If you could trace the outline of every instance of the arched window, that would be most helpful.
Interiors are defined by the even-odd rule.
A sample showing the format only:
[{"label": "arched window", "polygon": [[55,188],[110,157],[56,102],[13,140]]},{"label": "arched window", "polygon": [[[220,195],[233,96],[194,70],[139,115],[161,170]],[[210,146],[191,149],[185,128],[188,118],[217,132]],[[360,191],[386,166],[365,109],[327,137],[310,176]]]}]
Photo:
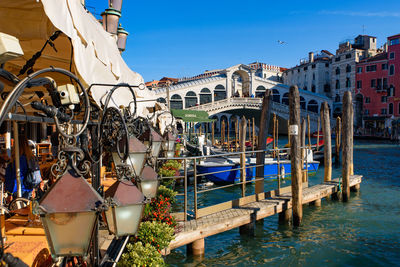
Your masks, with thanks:
[{"label": "arched window", "polygon": [[265,87],[260,85],[260,87],[259,85],[256,89],[255,95],[256,97],[260,97],[260,98],[264,97],[266,90],[266,88]]},{"label": "arched window", "polygon": [[351,71],[351,66],[348,64],[346,67],[346,73],[352,72]]},{"label": "arched window", "polygon": [[166,103],[166,99],[162,97],[161,97],[157,99],[157,102],[162,103],[166,104],[164,103]]},{"label": "arched window", "polygon": [[307,109],[308,111],[318,113],[318,105],[317,101],[313,100],[311,100],[308,102]]},{"label": "arched window", "polygon": [[170,102],[171,108],[172,109],[183,109],[183,104],[182,97],[180,95],[176,94],[172,95]]},{"label": "arched window", "polygon": [[189,93],[188,91],[185,97],[185,108],[187,108],[197,105],[197,96],[193,91],[189,91]]},{"label": "arched window", "polygon": [[226,99],[226,91],[224,86],[222,85],[217,85],[214,90],[214,101],[218,101],[221,100]]},{"label": "arched window", "polygon": [[335,98],[335,102],[341,102],[341,99],[339,94],[336,94]]},{"label": "arched window", "polygon": [[394,75],[395,71],[395,69],[394,65],[390,65],[389,70],[389,75]]},{"label": "arched window", "polygon": [[340,73],[340,68],[338,66],[336,69],[336,75],[339,75]]},{"label": "arched window", "polygon": [[340,81],[338,80],[336,80],[335,88],[338,89],[340,89]]},{"label": "arched window", "polygon": [[316,86],[313,84],[311,88],[311,91],[315,93],[316,91]]},{"label": "arched window", "polygon": [[306,102],[304,98],[305,97],[300,96],[300,108],[304,110],[306,110]]},{"label": "arched window", "polygon": [[212,98],[211,91],[207,88],[203,88],[200,93],[200,105],[212,102]]},{"label": "arched window", "polygon": [[390,85],[388,92],[388,96],[394,96],[395,94],[395,87],[392,85]]},{"label": "arched window", "polygon": [[279,103],[280,103],[280,94],[278,90],[277,89],[273,89],[272,92],[272,101]]},{"label": "arched window", "polygon": [[351,87],[351,83],[350,78],[346,78],[346,87],[349,88]]},{"label": "arched window", "polygon": [[393,103],[389,103],[389,114],[393,114]]},{"label": "arched window", "polygon": [[282,98],[282,104],[289,105],[289,93],[284,93],[283,97]]}]

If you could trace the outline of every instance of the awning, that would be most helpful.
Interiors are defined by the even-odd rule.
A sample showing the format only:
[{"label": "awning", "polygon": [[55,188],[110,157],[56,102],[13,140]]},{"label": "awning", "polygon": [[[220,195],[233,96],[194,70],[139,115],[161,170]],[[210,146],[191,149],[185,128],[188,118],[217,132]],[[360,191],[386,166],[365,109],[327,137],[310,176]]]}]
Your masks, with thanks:
[{"label": "awning", "polygon": [[209,118],[208,112],[204,111],[186,110],[176,109],[171,109],[171,111],[174,117],[180,119],[181,119],[185,122],[211,122],[215,120]]}]

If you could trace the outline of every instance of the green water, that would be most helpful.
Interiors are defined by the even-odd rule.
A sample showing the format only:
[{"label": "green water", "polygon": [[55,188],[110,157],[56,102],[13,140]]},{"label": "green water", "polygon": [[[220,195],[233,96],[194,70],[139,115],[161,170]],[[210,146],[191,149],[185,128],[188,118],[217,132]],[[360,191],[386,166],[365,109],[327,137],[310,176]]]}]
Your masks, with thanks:
[{"label": "green water", "polygon": [[[296,228],[289,226],[278,226],[278,216],[267,217],[262,223],[257,223],[255,237],[240,236],[237,228],[217,235],[206,238],[206,253],[204,259],[200,260],[187,256],[185,247],[174,250],[165,260],[171,266],[400,266],[400,146],[383,143],[370,142],[357,142],[354,148],[354,161],[355,173],[364,176],[360,193],[352,193],[350,201],[346,203],[322,200],[322,208],[304,206],[302,226]],[[240,188],[226,190],[199,198],[199,202],[204,204],[223,201],[230,196],[239,194]],[[323,178],[323,166],[321,166],[316,176],[310,178],[310,184],[316,184],[321,182]],[[334,168],[333,177],[340,177],[341,168]],[[267,183],[266,188],[277,186],[275,180]]]}]

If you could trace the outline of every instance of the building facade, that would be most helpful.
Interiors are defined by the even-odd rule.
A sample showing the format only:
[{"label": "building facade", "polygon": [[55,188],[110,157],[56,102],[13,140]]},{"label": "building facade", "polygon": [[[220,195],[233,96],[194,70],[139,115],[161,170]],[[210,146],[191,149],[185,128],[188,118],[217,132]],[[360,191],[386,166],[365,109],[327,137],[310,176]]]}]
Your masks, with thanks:
[{"label": "building facade", "polygon": [[396,117],[400,117],[400,34],[388,37],[387,43],[388,45],[388,80],[389,84],[388,101],[389,102],[388,111],[393,111],[393,115]]},{"label": "building facade", "polygon": [[377,129],[382,130],[386,127],[384,125],[387,118],[393,115],[393,105],[389,109],[388,96],[392,93],[389,89],[388,72],[388,53],[384,52],[362,60],[356,64],[356,75],[355,98],[355,110],[354,114],[358,121],[362,121],[362,128],[367,129]]},{"label": "building facade", "polygon": [[326,96],[331,97],[330,72],[330,63],[333,56],[328,50],[322,50],[318,53],[310,52],[308,59],[304,59],[300,60],[300,65],[294,67],[287,70],[283,72],[282,78],[284,84],[289,86],[293,85],[297,85],[301,89]]}]

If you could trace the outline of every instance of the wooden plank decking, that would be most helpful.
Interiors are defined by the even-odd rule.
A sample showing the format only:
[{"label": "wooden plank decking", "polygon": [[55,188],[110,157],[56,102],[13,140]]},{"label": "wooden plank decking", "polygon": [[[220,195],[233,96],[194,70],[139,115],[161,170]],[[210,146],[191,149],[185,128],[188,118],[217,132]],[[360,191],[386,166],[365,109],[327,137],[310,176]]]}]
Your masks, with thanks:
[{"label": "wooden plank decking", "polygon": [[[271,216],[291,208],[291,192],[290,192],[279,195],[281,196],[267,197],[264,199],[235,207],[205,216],[198,219],[179,223],[180,232],[176,234],[175,238],[169,245],[168,250],[171,250],[203,238],[230,230],[260,219]],[[311,187],[303,188],[303,199],[302,203],[306,204],[316,200],[321,199],[339,190],[339,182],[337,178],[331,182],[316,185]],[[352,175],[350,178],[350,187],[360,184],[362,179],[362,175]]]}]

